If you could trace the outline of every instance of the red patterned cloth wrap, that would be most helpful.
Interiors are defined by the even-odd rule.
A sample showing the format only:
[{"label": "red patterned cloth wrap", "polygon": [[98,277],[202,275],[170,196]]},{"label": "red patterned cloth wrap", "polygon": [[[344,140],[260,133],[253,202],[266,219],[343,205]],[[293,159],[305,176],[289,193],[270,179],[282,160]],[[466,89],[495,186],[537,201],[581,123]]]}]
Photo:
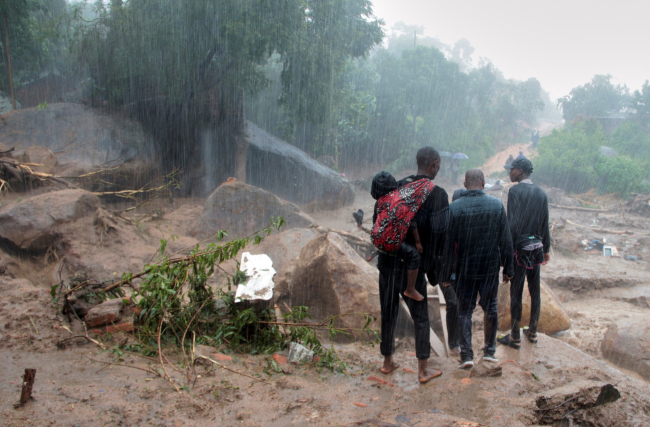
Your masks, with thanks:
[{"label": "red patterned cloth wrap", "polygon": [[371,235],[373,243],[378,249],[388,252],[392,252],[397,250],[405,238],[412,220],[419,209],[436,185],[428,179],[422,179],[408,184],[382,197],[378,201],[378,210],[376,222],[374,223]]}]

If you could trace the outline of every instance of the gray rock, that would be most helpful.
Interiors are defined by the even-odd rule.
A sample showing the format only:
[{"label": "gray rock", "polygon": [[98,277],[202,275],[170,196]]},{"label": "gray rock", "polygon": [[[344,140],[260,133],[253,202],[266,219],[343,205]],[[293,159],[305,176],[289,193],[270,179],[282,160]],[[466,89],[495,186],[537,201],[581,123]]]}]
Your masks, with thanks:
[{"label": "gray rock", "polygon": [[60,224],[74,221],[82,217],[93,214],[100,206],[100,201],[96,196],[89,192],[77,189],[69,189],[42,194],[22,201],[0,213],[0,237],[7,239],[22,248],[42,249],[48,247],[58,236],[57,228]]},{"label": "gray rock", "polygon": [[40,109],[33,108],[18,111],[3,118],[3,124],[0,128],[0,138],[9,148],[25,149],[31,146],[42,146],[51,150],[57,158],[61,170],[73,167],[79,167],[89,170],[122,162],[139,161],[157,165],[152,138],[146,135],[141,125],[125,117],[102,114],[84,105],[60,103],[50,105],[46,108]]},{"label": "gray rock", "polygon": [[283,216],[288,228],[299,227],[305,227],[315,222],[310,217],[300,211],[298,207],[293,204],[279,198],[268,192],[256,187],[239,182],[228,182],[217,188],[206,201],[205,207],[194,228],[194,237],[203,238],[214,234],[220,230],[227,231],[229,239],[240,238],[267,227],[271,217]]},{"label": "gray rock", "polygon": [[311,158],[298,148],[267,133],[252,123],[246,122],[246,138],[249,144],[246,168],[246,178],[247,182],[271,192],[282,198],[298,204],[314,203],[314,209],[323,209],[330,210],[350,205],[354,202],[355,194],[352,184],[339,173]]},{"label": "gray rock", "polygon": [[650,325],[647,321],[642,323],[611,324],[608,329],[601,343],[601,349],[605,357],[616,365],[636,372],[647,380],[650,380]]},{"label": "gray rock", "polygon": [[25,149],[22,159],[23,163],[41,164],[43,166],[33,166],[31,167],[34,171],[43,173],[54,174],[57,160],[51,150],[45,147],[37,146],[33,146]]},{"label": "gray rock", "polygon": [[301,251],[311,240],[320,235],[312,229],[300,228],[296,228],[287,230],[275,235],[268,236],[258,245],[246,247],[252,255],[261,254],[265,254],[269,256],[273,262],[273,268],[279,272],[286,263],[293,258],[297,257]]},{"label": "gray rock", "polygon": [[108,300],[90,309],[84,317],[84,321],[88,327],[92,328],[105,325],[119,322],[121,319],[120,313],[124,305],[122,298],[115,298],[117,299]]}]

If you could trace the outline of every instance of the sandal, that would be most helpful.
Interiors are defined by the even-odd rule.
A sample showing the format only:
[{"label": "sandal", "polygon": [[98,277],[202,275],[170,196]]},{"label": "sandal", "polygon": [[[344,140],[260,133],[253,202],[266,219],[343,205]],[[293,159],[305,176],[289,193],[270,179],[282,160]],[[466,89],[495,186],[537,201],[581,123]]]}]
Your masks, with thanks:
[{"label": "sandal", "polygon": [[498,337],[497,336],[497,341],[501,344],[509,346],[515,349],[520,349],[521,345],[521,340],[519,339],[513,339],[510,334],[506,335],[502,335]]},{"label": "sandal", "polygon": [[538,342],[537,333],[535,332],[529,331],[531,330],[527,327],[524,327],[523,330],[524,335],[526,336],[530,343],[535,344]]}]

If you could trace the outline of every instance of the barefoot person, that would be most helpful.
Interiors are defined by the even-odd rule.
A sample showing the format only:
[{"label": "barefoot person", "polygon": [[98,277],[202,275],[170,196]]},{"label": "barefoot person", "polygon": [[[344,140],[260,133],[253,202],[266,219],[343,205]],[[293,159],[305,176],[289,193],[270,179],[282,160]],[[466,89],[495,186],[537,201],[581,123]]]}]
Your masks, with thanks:
[{"label": "barefoot person", "polygon": [[458,368],[471,368],[474,364],[471,336],[472,322],[472,314],[476,306],[477,296],[480,296],[479,304],[485,313],[485,343],[483,360],[496,363],[495,353],[497,322],[497,297],[500,265],[504,265],[503,280],[507,281],[513,276],[512,242],[505,210],[500,200],[485,194],[483,190],[485,182],[483,172],[477,169],[471,169],[466,172],[464,185],[467,191],[449,206],[450,216],[449,229],[446,254],[450,258],[444,263],[446,283],[455,274],[456,282],[454,287],[458,298],[461,356],[461,364]]},{"label": "barefoot person", "polygon": [[[416,222],[412,221],[409,227],[408,232],[412,237],[415,244],[411,245],[405,241],[401,243],[396,251],[387,254],[399,257],[404,261],[407,272],[407,287],[403,295],[417,301],[421,301],[425,298],[415,290],[415,284],[419,269],[420,261],[420,255],[423,251],[418,231]],[[371,187],[371,195],[377,201],[374,208],[373,220],[373,224],[376,222],[381,208],[380,199],[396,190],[398,186],[397,182],[393,176],[389,172],[382,171],[376,175],[373,179]]]},{"label": "barefoot person", "polygon": [[[416,279],[415,290],[426,299],[419,301],[409,298],[404,299],[414,323],[416,351],[418,362],[418,380],[424,383],[442,374],[441,372],[428,369],[427,365],[430,354],[430,328],[426,295],[426,282],[424,272],[428,271],[435,257],[441,255],[448,221],[448,197],[444,189],[435,186],[421,206],[413,220],[417,226],[423,249],[420,266]],[[385,359],[381,372],[388,375],[400,366],[392,358],[395,351],[394,335],[399,305],[399,295],[405,291],[408,279],[407,266],[400,258],[379,252],[378,258],[380,303],[381,309],[381,339],[380,350]],[[418,169],[417,174],[399,181],[398,185],[402,186],[425,178],[431,180],[435,178],[440,168],[440,157],[437,151],[431,147],[424,147],[418,151],[416,158]],[[409,245],[415,245],[415,237],[409,232],[405,240]]]},{"label": "barefoot person", "polygon": [[510,334],[498,339],[500,343],[518,349],[521,343],[520,332],[522,309],[522,302],[524,282],[527,278],[531,301],[531,311],[529,327],[523,331],[531,343],[537,343],[537,327],[541,308],[540,285],[540,265],[550,261],[550,243],[548,203],[546,193],[529,179],[533,169],[532,162],[526,158],[518,158],[510,165],[503,166],[509,171],[511,181],[518,183],[509,190],[507,206],[507,214],[515,251],[515,257],[514,276],[510,286],[512,330]]}]

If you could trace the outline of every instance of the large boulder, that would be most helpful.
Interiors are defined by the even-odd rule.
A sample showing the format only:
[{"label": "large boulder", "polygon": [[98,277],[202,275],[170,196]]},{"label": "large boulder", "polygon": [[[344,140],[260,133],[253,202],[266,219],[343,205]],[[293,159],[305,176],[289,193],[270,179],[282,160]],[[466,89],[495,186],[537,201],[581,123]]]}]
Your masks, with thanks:
[{"label": "large boulder", "polygon": [[296,147],[272,136],[250,122],[246,122],[246,138],[248,145],[246,168],[246,181],[251,184],[260,187],[294,203],[303,204],[311,203],[316,208],[330,210],[350,205],[354,202],[355,194],[354,189],[351,183],[339,173],[311,158],[305,153]]},{"label": "large boulder", "polygon": [[140,124],[128,118],[104,114],[80,104],[59,103],[50,105],[46,108],[33,108],[21,110],[4,116],[0,130],[0,140],[9,147],[16,147],[17,152],[32,146],[42,146],[52,151],[57,158],[60,170],[76,167],[86,170],[90,170],[123,162],[138,162],[155,163],[156,155],[151,137],[146,134]]},{"label": "large boulder", "polygon": [[92,215],[100,205],[99,199],[91,193],[83,190],[75,189],[69,189],[42,194],[22,201],[0,213],[0,237],[11,241],[16,245],[24,249],[40,249],[49,246],[60,234],[58,227],[62,224],[71,222],[85,216]]},{"label": "large boulder", "polygon": [[213,235],[220,230],[226,231],[230,238],[241,238],[268,226],[270,217],[283,216],[288,227],[306,227],[315,221],[301,211],[297,206],[279,198],[268,192],[254,186],[235,181],[225,183],[216,189],[207,200],[203,211],[197,222],[194,231],[194,237],[203,238]]},{"label": "large boulder", "polygon": [[601,349],[605,357],[616,365],[633,371],[637,373],[647,380],[650,380],[650,322],[637,323],[615,324],[610,325],[601,343]]},{"label": "large boulder", "polygon": [[54,174],[57,163],[57,160],[51,150],[45,147],[37,146],[33,146],[25,149],[22,159],[23,163],[39,164],[42,166],[34,166],[30,167],[35,171],[50,174]]},{"label": "large boulder", "polygon": [[[559,301],[543,280],[540,285],[541,291],[541,308],[540,317],[538,325],[538,331],[550,335],[569,329],[571,326],[571,320]],[[507,330],[512,327],[510,311],[510,285],[505,285],[501,284],[499,288],[498,297],[498,326],[500,330]],[[527,284],[524,284],[523,303],[521,325],[528,326],[530,319],[530,294],[528,290]]]},{"label": "large boulder", "polygon": [[[310,241],[302,250],[288,285],[289,302],[293,306],[307,306],[314,322],[321,321],[331,316],[343,315],[353,313],[365,313],[380,317],[378,281],[378,271],[360,257],[354,249],[339,235],[333,232],[329,232]],[[361,329],[365,323],[364,317],[360,315],[341,316],[336,323],[338,327]],[[352,331],[353,335],[360,336],[360,331]],[[370,325],[375,328],[379,326],[375,323]]]},{"label": "large boulder", "polygon": [[250,253],[254,255],[259,254],[265,254],[269,256],[273,262],[273,267],[276,271],[280,271],[285,264],[290,260],[298,256],[304,247],[313,239],[321,234],[312,229],[300,228],[294,228],[275,235],[268,236],[258,245],[247,247]]}]

